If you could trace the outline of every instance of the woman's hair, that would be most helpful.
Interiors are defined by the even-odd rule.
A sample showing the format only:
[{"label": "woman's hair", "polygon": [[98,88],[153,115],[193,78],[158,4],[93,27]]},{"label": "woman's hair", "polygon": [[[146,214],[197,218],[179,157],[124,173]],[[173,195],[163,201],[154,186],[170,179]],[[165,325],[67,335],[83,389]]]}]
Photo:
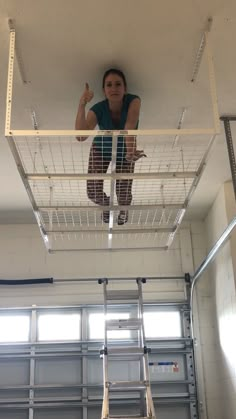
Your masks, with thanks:
[{"label": "woman's hair", "polygon": [[127,88],[127,84],[126,79],[124,73],[120,70],[113,68],[109,69],[104,73],[103,79],[102,86],[104,89],[105,83],[105,81],[108,75],[109,76],[111,74],[116,74],[120,77],[122,78],[125,88]]}]

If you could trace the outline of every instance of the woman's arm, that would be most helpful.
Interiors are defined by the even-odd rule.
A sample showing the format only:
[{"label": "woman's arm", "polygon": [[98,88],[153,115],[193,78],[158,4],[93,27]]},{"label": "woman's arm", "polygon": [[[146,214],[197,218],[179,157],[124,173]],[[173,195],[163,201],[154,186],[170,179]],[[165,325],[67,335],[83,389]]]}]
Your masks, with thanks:
[{"label": "woman's arm", "polygon": [[[138,98],[134,98],[136,99],[133,99],[129,106],[126,122],[124,129],[127,130],[131,130],[136,129],[139,118],[141,104],[141,100]],[[131,136],[133,137],[125,137],[125,141],[127,153],[127,158],[128,160],[132,160],[132,156],[134,156],[137,151],[136,148],[136,136]]]},{"label": "woman's arm", "polygon": [[140,98],[137,97],[133,99],[129,105],[126,121],[126,123],[124,129],[136,129],[137,123],[138,123],[141,105],[141,101]]},{"label": "woman's arm", "polygon": [[[93,97],[93,93],[89,88],[89,86],[87,82],[85,88],[83,95],[81,97],[80,101],[76,118],[75,127],[76,130],[92,130],[96,127],[97,123],[97,118],[94,112],[93,111],[89,111],[86,118],[85,110],[87,102],[90,102]],[[76,137],[78,141],[83,141],[87,139],[89,137]]]},{"label": "woman's arm", "polygon": [[[97,123],[97,118],[94,112],[90,110],[89,110],[86,118],[85,113],[85,105],[81,105],[80,103],[78,110],[77,116],[76,118],[75,129],[78,130],[92,130],[96,127]],[[84,141],[89,137],[87,136],[85,137],[77,137],[75,138],[79,141]]]}]

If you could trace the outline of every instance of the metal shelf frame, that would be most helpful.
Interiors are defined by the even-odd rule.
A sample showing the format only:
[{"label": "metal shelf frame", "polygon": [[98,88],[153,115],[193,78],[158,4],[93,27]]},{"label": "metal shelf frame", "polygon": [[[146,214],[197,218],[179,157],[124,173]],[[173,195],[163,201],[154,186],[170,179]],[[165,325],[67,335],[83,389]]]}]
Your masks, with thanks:
[{"label": "metal shelf frame", "polygon": [[[64,251],[94,251],[150,250],[167,250],[170,246],[181,222],[192,195],[200,179],[206,163],[207,157],[216,136],[220,131],[216,87],[213,60],[209,40],[209,34],[212,20],[209,19],[203,37],[194,72],[193,83],[196,76],[201,58],[205,49],[207,58],[209,85],[213,118],[213,128],[182,128],[184,112],[177,129],[120,130],[108,131],[95,130],[91,131],[77,130],[39,130],[36,122],[33,130],[15,130],[11,129],[13,91],[13,80],[15,53],[15,42],[16,34],[12,24],[10,25],[10,39],[8,73],[6,109],[5,134],[27,192],[44,242],[49,252]],[[64,162],[64,146],[74,151],[73,147],[80,147],[75,136],[91,136],[112,136],[113,140],[111,172],[101,175],[89,174],[80,168],[81,162],[73,160],[74,152],[69,155],[70,164]],[[118,136],[134,136],[139,135],[139,142],[145,137],[152,141],[148,155],[154,155],[151,160],[142,159],[134,173],[116,173],[116,145]],[[109,225],[102,224],[98,213],[104,208],[88,205],[85,188],[80,185],[90,178],[103,180],[109,185],[110,205],[106,208],[110,213]],[[115,181],[123,179],[133,178],[133,205],[128,206],[131,220],[125,226],[114,227],[118,211],[127,210],[127,206],[118,205],[115,201]],[[52,160],[48,167],[45,162],[42,147],[50,154]],[[166,138],[165,143],[169,143],[169,149],[160,148],[161,138]],[[188,138],[184,145],[180,146],[179,138]],[[162,156],[162,160],[156,160],[155,153]],[[36,154],[40,157],[38,167],[36,163]],[[55,166],[54,158],[55,154],[59,160]],[[84,198],[78,203],[78,194]],[[194,152],[197,156],[193,165]],[[84,147],[84,156],[88,152]],[[165,170],[165,164],[170,167]]]}]

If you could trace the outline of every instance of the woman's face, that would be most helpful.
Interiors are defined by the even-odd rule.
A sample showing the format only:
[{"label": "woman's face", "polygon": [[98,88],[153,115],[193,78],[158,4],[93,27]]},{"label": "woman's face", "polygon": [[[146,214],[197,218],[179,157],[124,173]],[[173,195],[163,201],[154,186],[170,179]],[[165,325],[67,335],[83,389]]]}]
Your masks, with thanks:
[{"label": "woman's face", "polygon": [[118,75],[114,73],[111,73],[106,77],[104,85],[104,92],[105,96],[109,101],[114,102],[122,101],[125,93],[126,93],[126,90],[123,79]]}]

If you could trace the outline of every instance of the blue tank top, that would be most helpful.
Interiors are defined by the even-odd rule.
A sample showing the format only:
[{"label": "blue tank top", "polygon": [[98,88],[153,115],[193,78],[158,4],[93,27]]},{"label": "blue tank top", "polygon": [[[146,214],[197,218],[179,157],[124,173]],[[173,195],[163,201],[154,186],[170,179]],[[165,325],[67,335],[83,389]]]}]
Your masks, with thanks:
[{"label": "blue tank top", "polygon": [[[124,97],[123,102],[121,113],[121,118],[119,123],[115,126],[112,120],[108,101],[107,99],[97,103],[89,109],[94,112],[97,118],[98,125],[100,130],[120,130],[124,129],[126,123],[129,106],[132,101],[139,96],[127,93]],[[104,137],[96,136],[93,141],[93,143],[97,149],[101,152],[105,160],[111,160],[112,150],[112,137]],[[123,136],[119,136],[117,144],[117,160],[123,160],[126,153],[125,141]],[[136,128],[138,128],[138,122]]]}]

